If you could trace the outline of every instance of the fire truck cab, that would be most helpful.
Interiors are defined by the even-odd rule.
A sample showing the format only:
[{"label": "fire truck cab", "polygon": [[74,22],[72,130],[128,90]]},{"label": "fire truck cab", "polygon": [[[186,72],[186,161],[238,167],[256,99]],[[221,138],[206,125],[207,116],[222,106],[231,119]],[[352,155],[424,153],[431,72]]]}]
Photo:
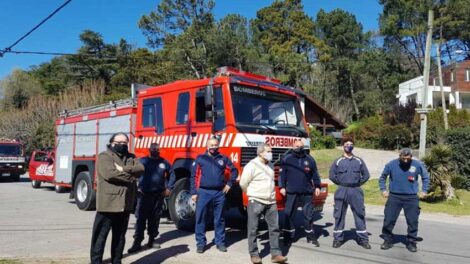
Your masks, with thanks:
[{"label": "fire truck cab", "polygon": [[26,163],[24,153],[24,148],[22,143],[17,140],[8,139],[0,138],[0,178],[6,178],[10,179],[14,181],[19,181],[20,175],[25,173],[26,169]]}]

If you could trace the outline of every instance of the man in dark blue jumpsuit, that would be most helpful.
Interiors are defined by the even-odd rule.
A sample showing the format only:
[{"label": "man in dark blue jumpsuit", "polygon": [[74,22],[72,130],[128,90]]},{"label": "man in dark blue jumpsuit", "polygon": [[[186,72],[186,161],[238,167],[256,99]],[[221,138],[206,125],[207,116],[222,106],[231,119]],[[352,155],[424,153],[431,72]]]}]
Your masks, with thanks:
[{"label": "man in dark blue jumpsuit", "polygon": [[348,206],[350,205],[354,217],[358,244],[367,249],[371,248],[369,242],[368,233],[366,229],[365,215],[364,196],[363,191],[360,186],[367,182],[370,176],[367,167],[363,160],[352,153],[353,147],[353,139],[345,139],[343,142],[343,156],[335,160],[330,168],[329,179],[339,186],[334,195],[334,214],[335,222],[333,247],[338,249],[344,242],[344,236],[343,232],[345,224],[345,218]]},{"label": "man in dark blue jumpsuit", "polygon": [[304,218],[304,226],[308,243],[311,243],[318,247],[319,244],[315,235],[313,225],[314,210],[312,202],[312,195],[315,189],[315,196],[320,195],[321,181],[318,172],[315,160],[311,156],[306,154],[304,150],[304,144],[300,141],[296,141],[291,152],[286,155],[281,161],[281,170],[278,184],[282,195],[286,197],[284,213],[286,215],[285,226],[287,226],[283,229],[284,239],[288,244],[295,236],[295,219],[297,208],[302,207]]},{"label": "man in dark blue jumpsuit", "polygon": [[[385,216],[382,231],[382,235],[385,242],[381,245],[381,249],[390,249],[393,245],[393,229],[401,210],[403,209],[408,227],[407,232],[407,249],[412,252],[416,252],[417,248],[416,244],[418,228],[418,220],[420,212],[419,203],[419,197],[424,197],[428,190],[430,179],[427,171],[421,162],[412,159],[412,154],[410,149],[404,147],[401,151],[398,159],[390,161],[385,167],[383,172],[379,180],[379,186],[383,195],[387,200],[384,211]],[[422,192],[419,193],[418,176],[421,176],[422,182]],[[386,180],[389,176],[389,192],[386,188]]]},{"label": "man in dark blue jumpsuit", "polygon": [[[198,156],[193,164],[192,169],[190,182],[192,199],[196,202],[196,216],[195,233],[197,253],[203,253],[207,242],[205,234],[206,230],[206,215],[209,206],[213,206],[215,237],[216,248],[223,253],[227,251],[225,244],[225,221],[223,213],[225,198],[225,194],[230,190],[238,175],[238,171],[233,165],[229,158],[219,153],[219,141],[215,138],[211,138],[207,144],[208,149],[206,153]],[[230,178],[226,180],[225,175],[226,172],[230,174]]]},{"label": "man in dark blue jumpsuit", "polygon": [[[139,161],[144,165],[145,169],[144,173],[139,179],[138,187],[139,193],[135,215],[136,219],[134,242],[131,248],[128,249],[128,253],[133,253],[141,250],[141,243],[144,238],[144,232],[147,224],[148,228],[147,232],[149,236],[147,246],[153,248],[155,239],[159,233],[158,231],[163,201],[164,197],[169,195],[168,182],[170,176],[174,177],[171,164],[160,156],[159,145],[155,143],[151,143],[149,150],[149,156],[141,158]],[[155,247],[159,248],[159,245],[155,244]]]}]

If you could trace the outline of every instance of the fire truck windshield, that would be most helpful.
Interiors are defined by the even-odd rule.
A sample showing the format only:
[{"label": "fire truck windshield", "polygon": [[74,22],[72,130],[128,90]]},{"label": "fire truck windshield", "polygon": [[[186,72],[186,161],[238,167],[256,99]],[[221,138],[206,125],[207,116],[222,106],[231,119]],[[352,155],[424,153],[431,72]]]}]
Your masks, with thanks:
[{"label": "fire truck windshield", "polygon": [[1,144],[0,145],[0,156],[17,156],[21,155],[21,149],[18,145],[6,144],[5,145]]},{"label": "fire truck windshield", "polygon": [[237,128],[243,132],[249,132],[306,137],[306,132],[302,120],[302,116],[300,107],[295,97],[247,86],[233,85],[231,89],[233,108]]}]

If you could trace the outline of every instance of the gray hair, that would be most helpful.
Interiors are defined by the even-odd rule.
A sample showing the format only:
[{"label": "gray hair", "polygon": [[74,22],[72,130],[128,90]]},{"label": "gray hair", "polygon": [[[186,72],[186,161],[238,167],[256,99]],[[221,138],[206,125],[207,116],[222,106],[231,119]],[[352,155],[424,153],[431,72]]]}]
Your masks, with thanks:
[{"label": "gray hair", "polygon": [[398,155],[403,156],[412,156],[412,152],[410,148],[403,148],[400,150],[400,154]]},{"label": "gray hair", "polygon": [[271,148],[271,146],[265,143],[260,143],[262,144],[258,145],[257,149],[257,153],[258,157],[262,152],[264,152],[266,148]]}]

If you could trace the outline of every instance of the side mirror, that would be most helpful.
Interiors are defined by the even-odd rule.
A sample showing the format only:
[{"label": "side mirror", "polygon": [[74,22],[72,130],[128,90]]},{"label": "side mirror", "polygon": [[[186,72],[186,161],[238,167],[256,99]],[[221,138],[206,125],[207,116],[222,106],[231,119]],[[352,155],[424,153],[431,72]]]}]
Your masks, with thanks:
[{"label": "side mirror", "polygon": [[213,88],[213,87],[214,86],[210,85],[204,88],[204,102],[206,109],[211,109],[212,107]]},{"label": "side mirror", "polygon": [[45,160],[50,164],[53,164],[54,160],[50,157]]}]

